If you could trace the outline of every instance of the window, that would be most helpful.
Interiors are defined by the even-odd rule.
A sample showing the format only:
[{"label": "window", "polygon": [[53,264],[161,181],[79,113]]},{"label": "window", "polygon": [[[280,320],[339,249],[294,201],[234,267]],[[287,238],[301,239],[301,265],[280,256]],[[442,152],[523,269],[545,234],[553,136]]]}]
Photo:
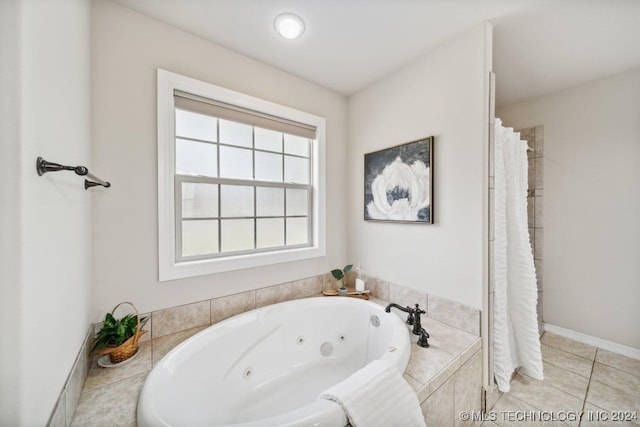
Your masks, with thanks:
[{"label": "window", "polygon": [[160,281],[310,258],[324,255],[324,119],[310,114],[158,69],[158,119],[159,269]]}]

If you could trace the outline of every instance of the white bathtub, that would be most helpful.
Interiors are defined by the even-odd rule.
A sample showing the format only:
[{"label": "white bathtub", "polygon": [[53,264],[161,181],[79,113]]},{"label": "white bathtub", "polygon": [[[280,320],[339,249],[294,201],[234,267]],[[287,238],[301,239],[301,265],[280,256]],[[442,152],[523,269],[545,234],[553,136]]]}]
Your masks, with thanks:
[{"label": "white bathtub", "polygon": [[297,300],[268,306],[239,315],[216,324],[187,340],[168,353],[151,371],[144,384],[138,405],[137,421],[140,427],[161,426],[230,426],[255,427],[278,426],[345,426],[347,421],[342,409],[334,402],[316,399],[321,392],[344,379],[373,360],[382,358],[392,363],[402,374],[410,357],[410,339],[406,326],[399,317],[370,302],[348,297],[327,297]]}]

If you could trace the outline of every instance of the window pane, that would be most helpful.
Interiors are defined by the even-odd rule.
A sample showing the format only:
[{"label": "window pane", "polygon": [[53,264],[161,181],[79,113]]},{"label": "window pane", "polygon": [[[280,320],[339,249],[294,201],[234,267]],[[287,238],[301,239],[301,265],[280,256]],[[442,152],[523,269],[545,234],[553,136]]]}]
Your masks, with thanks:
[{"label": "window pane", "polygon": [[177,139],[176,144],[176,171],[178,174],[191,175],[199,175],[213,177],[217,177],[217,148],[215,144],[196,142],[187,140]]},{"label": "window pane", "polygon": [[215,142],[217,141],[217,119],[213,117],[187,111],[177,109],[175,110],[176,130],[176,136],[178,136]]},{"label": "window pane", "polygon": [[250,219],[238,219],[234,220],[222,220],[222,237],[221,241],[222,245],[222,252],[228,252],[252,249],[254,249],[254,220]]},{"label": "window pane", "polygon": [[292,135],[286,134],[284,136],[284,149],[285,153],[309,157],[309,139]]},{"label": "window pane", "polygon": [[287,189],[286,192],[287,201],[286,202],[286,207],[287,215],[307,215],[308,209],[307,198],[308,190],[294,189]]},{"label": "window pane", "polygon": [[218,253],[218,220],[192,220],[190,221],[182,221],[182,256],[190,256]]},{"label": "window pane", "polygon": [[273,151],[278,152],[282,152],[282,141],[283,135],[282,133],[266,129],[258,128],[254,128],[255,148],[258,149]]},{"label": "window pane", "polygon": [[226,144],[248,147],[252,147],[252,126],[230,121],[220,119],[220,142]]},{"label": "window pane", "polygon": [[308,184],[309,180],[309,160],[304,158],[285,156],[285,175],[284,182],[291,183],[295,183]]},{"label": "window pane", "polygon": [[270,218],[266,219],[257,219],[257,248],[277,247],[284,246],[284,218]]},{"label": "window pane", "polygon": [[287,229],[286,234],[286,244],[289,245],[305,244],[309,242],[308,241],[307,218],[286,218],[286,225]]},{"label": "window pane", "polygon": [[253,171],[252,150],[221,146],[220,149],[220,177],[224,178],[253,179]]},{"label": "window pane", "polygon": [[267,153],[256,151],[255,154],[255,179],[260,180],[282,182],[283,177],[282,166],[283,168],[282,159],[282,155]]},{"label": "window pane", "polygon": [[209,217],[218,217],[218,185],[213,184],[191,183],[182,183],[182,218]]},{"label": "window pane", "polygon": [[254,217],[254,187],[246,186],[221,185],[221,207],[222,217]]},{"label": "window pane", "polygon": [[256,187],[257,216],[284,216],[284,189],[280,188]]}]

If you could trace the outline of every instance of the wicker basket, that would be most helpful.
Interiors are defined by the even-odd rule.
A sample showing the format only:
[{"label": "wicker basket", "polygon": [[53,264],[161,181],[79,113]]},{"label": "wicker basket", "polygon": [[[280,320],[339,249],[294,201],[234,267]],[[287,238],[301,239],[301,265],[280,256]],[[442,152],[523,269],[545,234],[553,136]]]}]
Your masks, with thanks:
[{"label": "wicker basket", "polygon": [[148,331],[140,329],[145,325],[140,321],[140,317],[137,309],[131,302],[123,302],[115,306],[111,313],[113,315],[118,308],[123,304],[127,304],[131,306],[135,312],[137,320],[137,326],[135,334],[117,347],[107,347],[98,354],[102,355],[109,354],[109,356],[111,363],[119,363],[132,357],[138,349],[138,342],[140,337]]}]

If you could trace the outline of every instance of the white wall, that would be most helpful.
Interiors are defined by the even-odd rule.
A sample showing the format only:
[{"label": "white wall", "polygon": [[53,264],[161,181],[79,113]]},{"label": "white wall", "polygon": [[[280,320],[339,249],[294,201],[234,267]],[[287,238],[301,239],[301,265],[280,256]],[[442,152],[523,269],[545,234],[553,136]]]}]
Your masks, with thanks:
[{"label": "white wall", "polygon": [[[2,376],[4,389],[5,369],[11,369],[9,386],[16,387],[7,393],[3,388],[0,424],[33,426],[46,424],[87,331],[91,265],[90,194],[83,189],[83,180],[67,172],[38,177],[35,170],[36,156],[42,156],[49,160],[74,164],[87,164],[90,158],[89,129],[89,3],[84,0],[47,1],[23,0],[3,4],[2,12],[8,11],[13,22],[2,33],[12,40],[17,69],[3,66],[1,71],[10,70],[11,90],[5,93],[16,109],[7,116],[15,121],[11,133],[2,133],[2,167],[10,165],[3,175],[2,206],[15,209],[12,215],[3,208],[0,218],[3,232],[0,258],[13,264],[8,272],[2,272],[2,303],[3,336],[7,327],[14,328],[12,345],[2,346]],[[4,232],[10,229],[6,243]],[[4,365],[7,359],[14,365]]]},{"label": "white wall", "polygon": [[[92,3],[92,128],[93,156],[96,172],[112,183],[112,188],[101,192],[94,200],[93,231],[94,267],[93,320],[97,320],[122,300],[132,301],[144,312],[239,292],[320,274],[344,263],[346,252],[346,190],[344,186],[346,163],[346,101],[344,97],[133,11],[110,2],[99,0]],[[165,282],[158,282],[156,94],[156,68],[161,68],[324,117],[327,121],[327,163],[329,167],[327,179],[327,256],[310,260]]]},{"label": "white wall", "polygon": [[[399,284],[451,299],[481,309],[485,270],[486,215],[487,192],[488,108],[488,82],[491,65],[491,26],[482,23],[398,71],[351,97],[349,103],[349,261],[359,262],[368,274]],[[422,225],[367,222],[363,221],[363,154],[432,135],[435,136],[433,168],[434,174],[434,225]]]},{"label": "white wall", "polygon": [[0,160],[0,324],[12,326],[0,328],[0,425],[9,425],[15,420],[19,419],[19,406],[21,390],[20,377],[22,347],[21,342],[21,254],[20,213],[21,215],[19,176],[20,172],[20,125],[20,3],[16,1],[0,1],[0,95]]},{"label": "white wall", "polygon": [[507,125],[520,128],[536,125],[544,125],[544,187],[545,195],[544,218],[544,238],[543,317],[545,322],[582,333],[640,349],[640,308],[640,186],[640,68],[523,103],[498,109],[497,114]]}]

